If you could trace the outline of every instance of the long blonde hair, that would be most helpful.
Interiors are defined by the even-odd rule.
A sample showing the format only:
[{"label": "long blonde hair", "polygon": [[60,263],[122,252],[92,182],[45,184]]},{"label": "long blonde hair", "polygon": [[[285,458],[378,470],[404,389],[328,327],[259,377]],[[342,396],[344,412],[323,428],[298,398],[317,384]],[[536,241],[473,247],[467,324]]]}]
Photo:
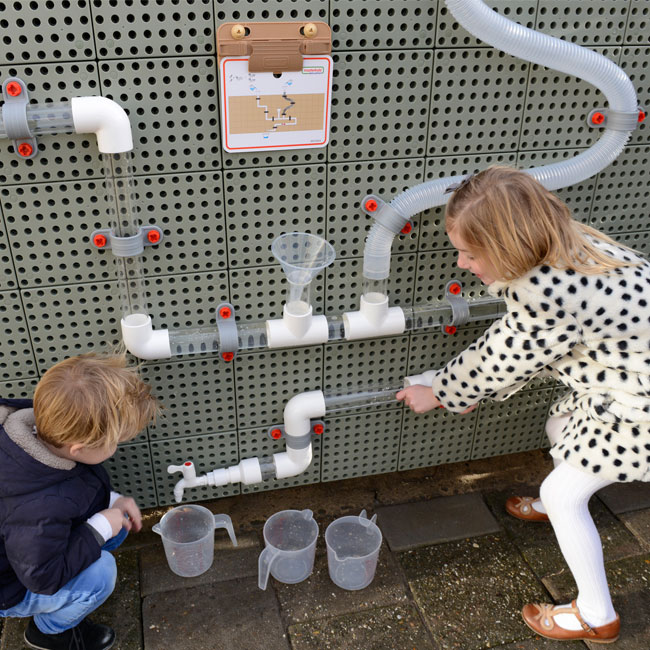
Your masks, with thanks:
[{"label": "long blonde hair", "polygon": [[600,232],[573,219],[566,204],[527,173],[504,166],[493,166],[471,177],[453,192],[446,209],[446,231],[458,233],[473,254],[491,263],[500,280],[510,280],[520,277],[542,263],[560,269],[570,269],[583,274],[597,274],[638,263],[635,258],[628,261],[615,259],[593,243],[591,238],[622,248],[626,248]]},{"label": "long blonde hair", "polygon": [[91,353],[63,360],[47,370],[37,385],[34,395],[34,410],[37,432],[41,439],[59,448],[67,444],[82,443],[90,448],[111,447],[134,437],[157,416],[161,406],[151,393],[151,387],[141,380],[137,367],[127,367],[125,355],[98,355]]}]

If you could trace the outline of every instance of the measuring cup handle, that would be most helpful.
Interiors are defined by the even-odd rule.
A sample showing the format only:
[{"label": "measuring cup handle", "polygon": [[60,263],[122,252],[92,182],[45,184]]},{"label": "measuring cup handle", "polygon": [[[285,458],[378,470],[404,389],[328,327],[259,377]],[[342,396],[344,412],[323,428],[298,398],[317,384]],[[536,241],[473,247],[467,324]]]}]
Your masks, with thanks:
[{"label": "measuring cup handle", "polygon": [[221,514],[219,515],[214,515],[215,528],[225,528],[227,531],[233,545],[237,547],[238,543],[234,531],[231,519],[228,515]]},{"label": "measuring cup handle", "polygon": [[279,552],[276,548],[265,547],[260,554],[258,564],[258,585],[261,590],[266,590],[268,579],[273,562],[279,556]]}]

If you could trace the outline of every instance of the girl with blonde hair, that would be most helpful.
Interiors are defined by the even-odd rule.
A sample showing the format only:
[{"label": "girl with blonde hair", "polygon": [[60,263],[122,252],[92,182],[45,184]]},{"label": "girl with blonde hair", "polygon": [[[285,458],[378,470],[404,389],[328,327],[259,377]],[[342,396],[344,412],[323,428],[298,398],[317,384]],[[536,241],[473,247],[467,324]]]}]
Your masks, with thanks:
[{"label": "girl with blonde hair", "polygon": [[601,542],[587,506],[593,493],[615,482],[650,481],[650,306],[647,295],[650,284],[650,264],[639,255],[592,228],[573,219],[567,205],[525,172],[495,165],[455,186],[446,210],[446,231],[458,255],[458,266],[475,274],[488,288],[488,293],[504,299],[508,312],[470,346],[436,373],[431,386],[411,386],[396,395],[418,414],[442,406],[456,413],[470,412],[484,397],[503,401],[536,376],[549,375],[569,388],[567,393],[551,407],[546,427],[555,468],[542,483],[539,499],[512,496],[505,505],[511,515],[529,521],[550,521],[580,593],[569,605],[529,604],[522,609],[523,620],[537,633],[550,639],[611,643],[619,637],[620,621],[614,610],[606,580]]}]

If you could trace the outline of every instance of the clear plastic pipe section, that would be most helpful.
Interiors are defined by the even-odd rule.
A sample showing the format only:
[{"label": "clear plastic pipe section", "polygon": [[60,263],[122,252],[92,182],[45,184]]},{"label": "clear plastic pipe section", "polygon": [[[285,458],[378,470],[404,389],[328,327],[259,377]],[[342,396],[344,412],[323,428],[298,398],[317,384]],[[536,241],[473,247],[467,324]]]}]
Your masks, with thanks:
[{"label": "clear plastic pipe section", "polygon": [[[71,103],[69,102],[37,104],[33,105],[29,104],[26,107],[26,116],[29,129],[32,135],[57,134],[66,132],[71,133],[75,132]],[[2,111],[0,111],[0,138],[7,138]]]}]

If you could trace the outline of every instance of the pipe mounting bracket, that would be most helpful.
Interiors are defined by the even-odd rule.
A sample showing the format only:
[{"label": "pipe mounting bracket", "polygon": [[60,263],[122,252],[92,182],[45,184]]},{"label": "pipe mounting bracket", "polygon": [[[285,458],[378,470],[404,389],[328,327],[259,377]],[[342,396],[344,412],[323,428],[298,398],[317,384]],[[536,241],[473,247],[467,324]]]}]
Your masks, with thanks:
[{"label": "pipe mounting bracket", "polygon": [[[311,426],[310,432],[302,436],[292,436],[292,448],[296,449],[301,448],[306,448],[314,437],[319,437],[325,432],[325,424],[323,420],[319,419],[313,419],[309,421]],[[273,425],[268,428],[267,434],[271,439],[276,440],[286,437],[284,424],[279,425]]]},{"label": "pipe mounting bracket", "polygon": [[469,320],[470,314],[469,303],[461,296],[462,290],[462,285],[459,281],[452,279],[445,285],[445,297],[451,306],[452,314],[450,322],[441,326],[442,331],[447,334],[454,334],[458,326],[464,325]]},{"label": "pipe mounting bracket", "polygon": [[616,111],[609,108],[595,108],[588,114],[587,121],[588,125],[593,128],[605,128],[613,130],[626,132],[635,130],[645,118],[645,112],[640,108],[633,112],[628,112]]},{"label": "pipe mounting bracket", "polygon": [[361,206],[363,211],[368,215],[374,218],[376,222],[383,226],[391,232],[395,234],[402,232],[409,220],[397,212],[392,206],[376,195],[367,195],[362,201]]},{"label": "pipe mounting bracket", "polygon": [[143,251],[145,246],[157,245],[163,238],[163,230],[157,226],[142,226],[135,235],[124,237],[119,237],[115,235],[113,229],[99,229],[92,232],[90,238],[93,245],[99,249],[111,249],[114,255],[120,257],[132,257],[140,255]]},{"label": "pipe mounting bracket", "polygon": [[10,77],[3,82],[2,91],[4,102],[2,109],[2,116],[7,137],[13,141],[15,153],[22,158],[29,159],[37,155],[38,151],[37,141],[30,130],[27,117],[27,107],[29,103],[29,97],[26,84],[23,80],[17,77]]},{"label": "pipe mounting bracket", "polygon": [[222,360],[229,362],[232,361],[236,355],[239,348],[239,340],[235,315],[235,310],[233,305],[224,301],[216,307],[216,321],[219,337],[219,348]]}]

